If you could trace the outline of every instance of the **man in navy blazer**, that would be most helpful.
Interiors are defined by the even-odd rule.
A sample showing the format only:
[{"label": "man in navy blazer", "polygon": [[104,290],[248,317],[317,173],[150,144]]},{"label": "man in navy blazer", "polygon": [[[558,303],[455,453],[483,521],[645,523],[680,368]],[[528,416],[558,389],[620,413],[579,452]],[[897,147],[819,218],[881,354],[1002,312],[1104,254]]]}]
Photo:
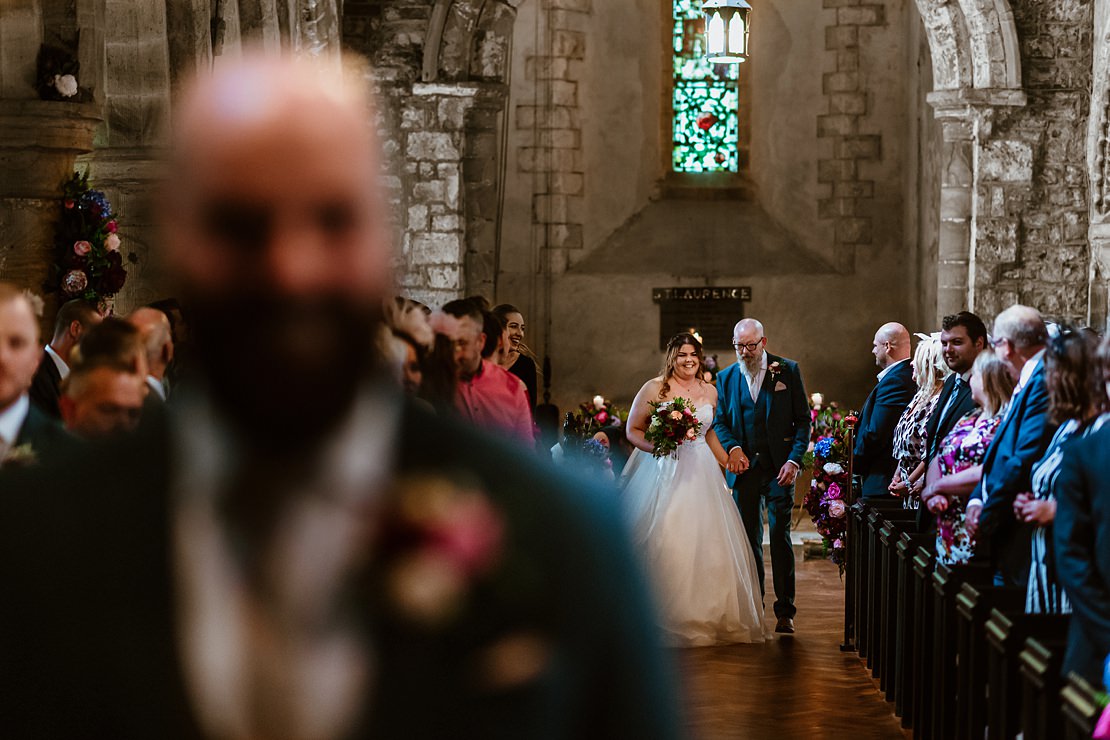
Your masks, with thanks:
[{"label": "man in navy blazer", "polygon": [[[943,442],[958,420],[976,407],[976,403],[971,393],[970,378],[975,359],[987,347],[987,330],[982,320],[973,313],[962,311],[943,318],[940,339],[946,364],[953,371],[944,382],[936,407],[926,422],[926,454],[924,460],[927,468],[929,462],[936,457]],[[935,530],[936,518],[923,506],[919,508],[918,522],[924,532]],[[925,476],[919,481],[923,486]]]},{"label": "man in navy blazer", "polygon": [[765,499],[768,512],[773,579],[776,598],[774,609],[778,621],[776,632],[794,633],[793,618],[796,614],[794,557],[790,535],[795,480],[809,443],[811,421],[807,397],[800,371],[795,361],[766,353],[766,338],[763,325],[755,319],[744,319],[734,327],[733,342],[738,361],[718,375],[718,403],[713,429],[728,455],[727,475],[758,565],[761,593],[765,593],[764,585],[762,507]]},{"label": "man in navy blazer", "polygon": [[893,452],[893,434],[897,422],[917,391],[912,375],[910,334],[902,324],[891,322],[880,327],[873,340],[873,353],[877,364],[882,370],[878,375],[878,383],[867,398],[861,411],[854,453],[854,472],[862,477],[862,495],[866,497],[890,496],[889,487],[896,468]]},{"label": "man in navy blazer", "polygon": [[[1102,683],[1104,661],[1110,651],[1110,475],[1110,413],[1098,420],[1088,434],[1065,445],[1059,471],[1053,488],[1057,503],[1053,537],[1059,581],[1066,591],[1073,609],[1063,669],[1065,675],[1074,671],[1096,686]],[[1110,381],[1110,342],[1105,341],[1101,350],[1104,377]],[[1110,382],[1105,387],[1110,392]]]},{"label": "man in navy blazer", "polygon": [[979,544],[988,543],[990,556],[998,569],[996,583],[1024,587],[1028,581],[1032,524],[1018,522],[1013,512],[1013,502],[1019,493],[1031,491],[1031,470],[1044,454],[1056,428],[1048,417],[1049,399],[1043,357],[1048,336],[1046,324],[1037,309],[1016,305],[1005,310],[995,318],[992,346],[1018,379],[1011,402],[984,459],[981,480],[970,497],[967,509],[968,528]]}]

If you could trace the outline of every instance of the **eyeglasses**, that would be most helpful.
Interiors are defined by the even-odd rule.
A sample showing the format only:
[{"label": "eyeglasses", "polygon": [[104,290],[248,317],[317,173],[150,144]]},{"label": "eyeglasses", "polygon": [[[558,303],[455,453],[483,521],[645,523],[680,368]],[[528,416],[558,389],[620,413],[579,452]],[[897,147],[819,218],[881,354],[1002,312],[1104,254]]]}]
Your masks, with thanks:
[{"label": "eyeglasses", "polygon": [[998,348],[1005,342],[1011,341],[1007,338],[1003,337],[992,337],[988,340],[992,348]]},{"label": "eyeglasses", "polygon": [[736,351],[746,350],[750,352],[754,352],[761,347],[764,340],[764,337],[759,340],[751,343],[733,343],[733,346]]}]

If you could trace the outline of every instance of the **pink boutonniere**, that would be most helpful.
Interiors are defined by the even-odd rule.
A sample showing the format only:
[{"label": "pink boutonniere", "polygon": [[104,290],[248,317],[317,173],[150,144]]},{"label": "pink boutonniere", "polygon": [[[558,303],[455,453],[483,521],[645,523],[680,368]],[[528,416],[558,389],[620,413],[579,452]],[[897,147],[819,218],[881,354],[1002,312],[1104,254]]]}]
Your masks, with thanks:
[{"label": "pink boutonniere", "polygon": [[[780,375],[782,374],[783,370],[782,364],[778,361],[774,361],[768,365],[767,369],[770,376],[771,381],[774,382],[778,381]],[[779,383],[778,385],[782,385],[784,389],[785,387],[783,384]],[[781,390],[777,386],[775,390]]]}]

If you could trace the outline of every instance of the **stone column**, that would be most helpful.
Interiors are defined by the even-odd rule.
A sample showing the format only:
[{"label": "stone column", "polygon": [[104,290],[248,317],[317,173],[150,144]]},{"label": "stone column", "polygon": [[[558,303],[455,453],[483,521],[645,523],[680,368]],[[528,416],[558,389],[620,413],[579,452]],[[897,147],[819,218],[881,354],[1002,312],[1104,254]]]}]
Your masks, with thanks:
[{"label": "stone column", "polygon": [[[63,182],[71,176],[77,156],[92,150],[94,136],[101,121],[96,105],[34,100],[0,100],[0,207],[0,275],[0,279],[11,281],[41,294],[53,259],[53,237],[59,215],[59,199]],[[53,311],[48,307],[46,316],[53,316]]]},{"label": "stone column", "polygon": [[942,317],[969,308],[972,300],[969,289],[972,254],[973,193],[974,181],[973,170],[975,141],[973,126],[964,117],[956,115],[940,116],[943,134],[941,179],[940,224],[938,239],[937,298],[937,326]]}]

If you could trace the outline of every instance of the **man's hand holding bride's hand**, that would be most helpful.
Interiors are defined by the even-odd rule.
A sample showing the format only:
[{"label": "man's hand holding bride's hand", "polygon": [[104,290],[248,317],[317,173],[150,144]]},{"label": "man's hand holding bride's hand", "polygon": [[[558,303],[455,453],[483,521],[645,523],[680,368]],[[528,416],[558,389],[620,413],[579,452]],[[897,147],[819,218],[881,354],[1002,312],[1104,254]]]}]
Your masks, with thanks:
[{"label": "man's hand holding bride's hand", "polygon": [[749,460],[740,447],[737,447],[729,452],[726,469],[733,474],[740,474],[746,472],[749,466]]},{"label": "man's hand holding bride's hand", "polygon": [[777,481],[780,486],[785,487],[793,485],[798,473],[798,468],[794,463],[787,461],[782,467],[778,476]]}]

